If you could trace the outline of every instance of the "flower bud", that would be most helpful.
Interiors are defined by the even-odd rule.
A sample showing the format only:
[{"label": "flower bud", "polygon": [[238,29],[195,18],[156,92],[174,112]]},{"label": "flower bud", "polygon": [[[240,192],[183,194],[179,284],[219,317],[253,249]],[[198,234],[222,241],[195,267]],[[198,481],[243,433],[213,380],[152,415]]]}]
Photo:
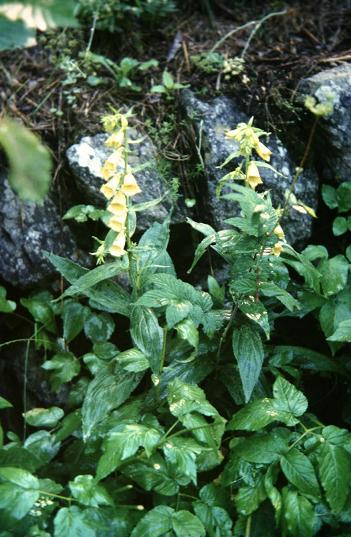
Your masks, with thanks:
[{"label": "flower bud", "polygon": [[277,239],[283,240],[285,239],[285,235],[283,230],[281,226],[279,224],[274,228],[273,233],[279,238]]},{"label": "flower bud", "polygon": [[281,253],[283,249],[283,243],[279,241],[275,245],[272,249],[273,256],[274,255],[278,257]]}]

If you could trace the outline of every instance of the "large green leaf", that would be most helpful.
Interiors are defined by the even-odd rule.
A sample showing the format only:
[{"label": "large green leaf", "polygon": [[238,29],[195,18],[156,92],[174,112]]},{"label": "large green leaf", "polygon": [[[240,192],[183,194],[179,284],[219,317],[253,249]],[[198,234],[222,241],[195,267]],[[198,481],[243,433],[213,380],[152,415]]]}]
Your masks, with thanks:
[{"label": "large green leaf", "polygon": [[88,309],[77,302],[70,300],[66,300],[63,304],[63,336],[66,343],[70,343],[81,331],[83,328],[85,319],[89,311]]},{"label": "large green leaf", "polygon": [[151,535],[154,537],[158,537],[162,536],[172,529],[172,515],[174,511],[172,508],[165,506],[160,505],[156,507],[147,513],[140,521],[134,529],[130,537],[150,537]]},{"label": "large green leaf", "polygon": [[168,399],[170,412],[184,425],[186,429],[190,430],[197,440],[215,448],[219,446],[224,430],[225,420],[219,415],[217,411],[207,400],[204,391],[196,385],[187,384],[176,378],[169,386],[169,394]]},{"label": "large green leaf", "polygon": [[[92,278],[88,278],[89,270],[65,258],[44,251],[47,258],[69,283],[75,284],[80,280],[79,288],[75,287],[77,291],[90,298],[91,301],[96,309],[102,309],[107,312],[116,313],[127,316],[129,315],[129,307],[130,299],[128,294],[121,286],[114,282],[110,281],[103,281],[95,282],[91,288],[88,284],[92,282]],[[109,279],[110,270],[114,271],[114,268],[109,267],[107,272],[102,272],[94,273],[94,278],[97,273],[99,277],[102,275]],[[81,279],[84,275],[86,277],[83,286]]]},{"label": "large green leaf", "polygon": [[80,363],[74,355],[70,352],[59,352],[54,355],[51,359],[44,362],[41,367],[47,371],[51,371],[50,378],[50,382],[53,390],[55,391],[59,389],[62,384],[69,382],[75,377],[79,374],[80,368]]},{"label": "large green leaf", "polygon": [[143,374],[136,374],[125,371],[122,367],[115,363],[111,363],[99,372],[96,376],[90,383],[83,403],[82,410],[83,436],[86,440],[92,434],[97,424],[107,417],[109,412],[113,409],[117,408],[126,401],[129,396],[139,383]]},{"label": "large green leaf", "polygon": [[239,372],[243,387],[246,402],[248,402],[259,377],[261,370],[264,357],[264,353],[261,338],[257,331],[250,326],[246,325],[242,325],[239,329],[234,329],[232,341],[233,351],[238,364]]},{"label": "large green leaf", "polygon": [[298,390],[295,386],[282,377],[278,377],[274,383],[273,388],[273,392],[274,398],[272,403],[274,408],[279,414],[279,420],[283,421],[288,425],[294,425],[299,421],[295,418],[302,415],[307,410],[308,402],[303,393]]},{"label": "large green leaf", "polygon": [[174,532],[177,537],[205,537],[206,533],[205,529],[202,523],[198,518],[188,511],[181,510],[176,512],[172,516],[172,528]]},{"label": "large green leaf", "polygon": [[271,433],[252,436],[243,440],[236,451],[241,458],[249,462],[261,464],[269,464],[277,460],[281,454],[287,451],[288,445],[288,435],[284,434],[279,434],[279,430],[273,430]]},{"label": "large green leaf", "polygon": [[316,515],[312,505],[307,498],[298,494],[298,492],[284,488],[283,491],[283,509],[284,525],[289,535],[296,537],[312,537],[314,534],[314,526],[316,522]]},{"label": "large green leaf", "polygon": [[265,398],[266,399],[254,401],[246,405],[240,410],[234,414],[227,427],[230,430],[241,430],[256,431],[263,428],[277,419],[277,413],[273,408],[272,403],[273,399]]},{"label": "large green leaf", "polygon": [[75,506],[65,507],[60,509],[57,513],[54,520],[54,537],[98,537],[97,528],[92,525],[88,517],[85,516],[85,511]]},{"label": "large green leaf", "polygon": [[343,342],[351,342],[351,319],[346,319],[348,320],[341,321],[337,327],[335,331],[331,336],[327,338],[328,341]]},{"label": "large green leaf", "polygon": [[326,442],[322,446],[319,464],[320,477],[322,485],[325,491],[328,502],[333,511],[340,512],[344,506],[350,490],[351,472],[351,455],[343,447]]},{"label": "large green leaf", "polygon": [[28,424],[32,426],[39,427],[54,427],[61,419],[64,415],[64,411],[58,407],[51,407],[47,409],[43,408],[34,408],[24,413],[23,416]]},{"label": "large green leaf", "polygon": [[151,309],[139,306],[133,308],[131,315],[131,335],[134,343],[143,354],[145,355],[149,362],[153,373],[158,374],[162,366],[161,361],[163,346],[163,340],[164,336],[163,331],[158,322],[157,318]]},{"label": "large green leaf", "polygon": [[22,200],[37,201],[44,199],[49,189],[51,178],[52,163],[50,154],[47,148],[42,145],[38,137],[21,124],[8,118],[0,120],[0,144],[6,153],[10,168],[8,178],[11,186]]},{"label": "large green leaf", "polygon": [[82,504],[88,506],[97,507],[100,505],[112,505],[113,503],[112,499],[105,488],[94,480],[92,475],[87,474],[87,475],[77,475],[74,480],[69,482],[69,487],[73,497],[77,499]]},{"label": "large green leaf", "polygon": [[0,14],[0,51],[17,48],[29,46],[33,45],[35,42],[35,32],[32,28],[28,28],[22,21],[12,21]]},{"label": "large green leaf", "polygon": [[157,506],[144,516],[132,532],[131,537],[148,537],[151,535],[158,537],[165,535],[168,531],[173,530],[177,537],[205,537],[205,530],[200,520],[188,511],[182,510],[176,512],[173,508],[165,506]]},{"label": "large green leaf", "polygon": [[122,461],[136,454],[140,447],[143,447],[147,456],[150,456],[160,440],[162,435],[158,430],[139,424],[126,424],[121,431],[114,431],[110,433],[103,443],[103,454],[98,464],[97,473],[97,477],[99,480],[104,478],[116,469]]},{"label": "large green leaf", "polygon": [[343,255],[338,255],[328,260],[323,260],[319,268],[322,277],[321,280],[322,291],[324,296],[328,297],[337,293],[341,291],[346,286],[347,282],[348,275],[349,269],[349,263]]},{"label": "large green leaf", "polygon": [[37,478],[27,471],[23,469],[11,467],[0,468],[0,510],[5,510],[7,515],[17,520],[22,519],[30,510],[39,497],[39,482]]},{"label": "large green leaf", "polygon": [[[36,28],[42,31],[60,26],[68,26],[75,27],[79,25],[75,15],[77,5],[74,0],[23,0],[15,3],[23,6],[23,10],[18,10],[16,18],[21,19],[31,28]],[[0,12],[12,19],[11,8],[14,0],[1,0],[0,5]]]},{"label": "large green leaf", "polygon": [[298,488],[301,493],[311,495],[318,499],[320,495],[320,490],[313,466],[311,462],[306,455],[305,455],[296,448],[292,448],[285,454],[281,457],[280,461],[281,467],[286,478],[294,485]]}]

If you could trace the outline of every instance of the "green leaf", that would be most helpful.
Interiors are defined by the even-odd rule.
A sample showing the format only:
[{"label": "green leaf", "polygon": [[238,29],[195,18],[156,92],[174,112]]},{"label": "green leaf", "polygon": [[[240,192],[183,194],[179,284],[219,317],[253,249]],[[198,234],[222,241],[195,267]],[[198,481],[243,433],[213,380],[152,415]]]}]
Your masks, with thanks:
[{"label": "green leaf", "polygon": [[150,537],[151,535],[154,537],[159,537],[164,535],[172,529],[172,515],[174,511],[172,508],[165,506],[160,505],[156,507],[147,513],[139,522],[132,532],[131,537]]},{"label": "green leaf", "polygon": [[107,341],[113,333],[115,328],[115,324],[112,317],[107,313],[101,313],[99,314],[91,312],[87,317],[84,323],[84,332],[87,337],[94,343]]},{"label": "green leaf", "polygon": [[34,408],[24,413],[23,416],[28,424],[35,427],[47,427],[51,428],[57,425],[64,415],[64,411],[60,408],[55,406],[47,409],[43,408]]},{"label": "green leaf", "polygon": [[336,194],[336,189],[329,185],[322,185],[322,197],[325,204],[331,209],[335,209],[338,205]]},{"label": "green leaf", "polygon": [[241,458],[249,462],[260,464],[269,464],[278,460],[281,454],[287,451],[288,445],[288,435],[279,434],[279,430],[275,429],[271,433],[253,436],[243,440],[238,447],[238,451],[236,451]]},{"label": "green leaf", "polygon": [[7,292],[5,288],[6,287],[0,286],[0,312],[6,313],[10,313],[14,311],[16,308],[16,303],[10,300],[6,299],[6,296]]},{"label": "green leaf", "polygon": [[289,293],[277,285],[271,282],[263,282],[260,286],[260,290],[264,296],[270,297],[274,297],[282,303],[289,311],[293,311],[296,309],[300,309],[300,305],[298,301]]},{"label": "green leaf", "polygon": [[171,73],[165,70],[162,75],[162,82],[165,87],[169,90],[173,89],[174,83],[174,79]]},{"label": "green leaf", "polygon": [[303,393],[297,390],[295,386],[282,377],[278,377],[274,383],[273,388],[274,399],[272,403],[273,407],[279,414],[279,419],[289,425],[293,425],[299,422],[295,418],[304,414],[308,406],[308,402]]},{"label": "green leaf", "polygon": [[65,300],[63,306],[63,335],[65,342],[69,343],[80,333],[83,328],[85,319],[88,312],[87,308],[76,302],[69,300]]},{"label": "green leaf", "polygon": [[4,398],[0,396],[0,409],[9,408],[13,407],[13,405],[8,401]]},{"label": "green leaf", "polygon": [[205,529],[201,521],[195,516],[189,512],[184,510],[176,511],[172,516],[172,527],[174,532],[177,537],[205,537],[206,533]]},{"label": "green leaf", "polygon": [[190,484],[191,480],[196,486],[197,482],[197,474],[196,457],[205,449],[193,439],[181,437],[181,438],[174,437],[165,443],[162,448],[166,460],[173,469],[176,474],[183,474],[188,480]]},{"label": "green leaf", "polygon": [[42,145],[38,137],[21,124],[8,118],[0,120],[0,144],[5,152],[10,165],[9,178],[9,184],[21,199],[31,201],[40,201],[45,197],[50,187],[51,177],[52,163],[50,154],[47,148]]},{"label": "green leaf", "polygon": [[342,447],[325,441],[321,449],[321,454],[319,464],[319,469],[322,486],[325,491],[328,502],[332,510],[337,513],[343,509],[350,490],[351,472],[351,455]]},{"label": "green leaf", "polygon": [[349,319],[340,322],[335,331],[331,336],[327,338],[328,341],[345,342],[350,342],[351,340],[351,319]]},{"label": "green leaf", "polygon": [[118,362],[124,370],[135,373],[142,372],[149,368],[149,362],[145,355],[142,352],[135,348],[133,348],[122,352],[118,354],[117,359]]},{"label": "green leaf", "polygon": [[299,495],[297,491],[290,490],[286,486],[283,490],[283,507],[282,511],[284,519],[284,524],[289,535],[303,537],[312,537],[314,534],[314,527],[316,523],[316,515],[312,505],[306,497]]},{"label": "green leaf", "polygon": [[[92,287],[84,287],[84,289],[80,286],[78,291],[92,300],[96,309],[100,309],[112,313],[118,313],[125,316],[129,315],[129,305],[130,299],[128,293],[120,286],[114,282],[110,281],[100,281]],[[90,271],[69,260],[51,253],[43,252],[47,258],[69,283],[76,284],[81,277],[88,274]]]},{"label": "green leaf", "polygon": [[343,255],[338,255],[328,260],[323,260],[319,268],[321,275],[321,281],[322,291],[324,296],[328,297],[337,293],[344,289],[347,283],[348,274],[349,270],[349,263]]},{"label": "green leaf", "polygon": [[[22,0],[21,4],[28,7],[27,9],[19,12],[17,17],[24,20],[24,21],[29,27],[33,27],[43,31],[50,28],[55,28],[59,26],[63,26],[78,27],[78,22],[75,17],[76,5],[74,0],[52,0],[49,2],[46,0]],[[5,4],[1,10],[6,14],[10,0],[4,0],[0,3]]]},{"label": "green leaf", "polygon": [[271,399],[266,398],[262,400],[257,400],[249,403],[236,413],[229,422],[227,426],[228,430],[241,430],[256,431],[263,428],[277,419],[277,412],[274,411]]},{"label": "green leaf", "polygon": [[338,204],[338,208],[339,212],[346,212],[350,210],[351,208],[351,184],[347,181],[343,183],[337,188],[336,195]]},{"label": "green leaf", "polygon": [[90,383],[83,403],[82,410],[83,435],[84,439],[89,438],[96,427],[108,414],[111,410],[117,408],[126,401],[132,392],[140,382],[142,375],[126,372],[117,364],[112,363],[102,369]]},{"label": "green leaf", "polygon": [[[170,412],[183,424],[186,429],[190,430],[197,440],[206,444],[215,449],[219,446],[224,430],[224,426],[225,420],[219,415],[217,411],[207,400],[205,394],[202,389],[195,385],[187,384],[177,378],[168,385],[169,394],[168,399]],[[212,418],[210,422],[206,417]]]},{"label": "green leaf", "polygon": [[117,262],[107,263],[96,267],[93,269],[86,272],[74,282],[72,286],[65,290],[61,298],[69,296],[73,296],[79,294],[83,294],[90,288],[95,286],[102,281],[107,280],[119,274],[122,270],[121,266],[121,262]]},{"label": "green leaf", "polygon": [[348,224],[346,218],[342,217],[339,216],[334,219],[332,229],[333,233],[335,236],[339,236],[345,233],[348,229]]},{"label": "green leaf", "polygon": [[158,430],[139,424],[129,424],[124,426],[122,430],[117,432],[112,431],[103,443],[103,454],[98,464],[97,473],[97,479],[101,480],[115,470],[122,461],[136,454],[140,447],[143,447],[147,456],[150,457],[161,438],[162,434]]},{"label": "green leaf", "polygon": [[316,498],[320,498],[320,490],[313,466],[308,457],[301,452],[297,448],[293,448],[280,458],[280,464],[285,477],[294,485],[298,488],[301,493],[310,495]]},{"label": "green leaf", "polygon": [[75,506],[65,507],[60,509],[57,513],[54,520],[54,537],[98,537],[97,528],[92,527],[91,522],[88,517],[85,516],[85,511]]},{"label": "green leaf", "polygon": [[165,496],[173,496],[179,492],[179,484],[188,483],[188,479],[184,480],[182,475],[175,475],[165,462],[163,458],[157,454],[154,454],[151,458],[146,461],[135,459],[129,464],[123,465],[120,469],[124,476],[135,481],[139,486],[147,491],[153,490],[158,493]]},{"label": "green leaf", "polygon": [[232,526],[232,521],[229,515],[226,510],[220,507],[214,506],[210,506],[202,502],[194,502],[193,507],[196,514],[203,524],[206,530],[208,535],[214,535],[217,537],[233,537]]},{"label": "green leaf", "polygon": [[245,402],[248,402],[259,377],[261,370],[264,357],[264,353],[262,343],[260,336],[256,330],[247,325],[242,325],[241,327],[233,330],[232,345],[234,354],[237,361],[241,380],[245,397]]},{"label": "green leaf", "polygon": [[105,215],[106,211],[101,209],[98,209],[92,205],[77,205],[70,208],[61,219],[65,220],[72,219],[80,223],[86,222],[89,218],[94,221],[97,221]]},{"label": "green leaf", "polygon": [[50,376],[50,381],[53,391],[57,391],[61,386],[63,384],[70,381],[79,374],[80,370],[80,363],[71,352],[61,352],[54,355],[51,359],[44,362],[41,367],[46,370],[52,372]]},{"label": "green leaf", "polygon": [[161,359],[163,348],[163,340],[164,336],[163,331],[158,322],[157,318],[151,309],[137,306],[133,308],[131,315],[131,335],[134,343],[145,356],[148,360],[153,373],[157,374],[160,372],[161,364]]},{"label": "green leaf", "polygon": [[0,468],[0,509],[5,510],[8,515],[17,520],[22,519],[30,510],[39,497],[39,482],[37,478],[30,473],[23,469],[10,467]]},{"label": "green leaf", "polygon": [[251,486],[242,485],[238,492],[234,498],[234,502],[237,510],[240,514],[247,516],[256,511],[261,503],[266,499],[267,495],[264,485],[264,480],[261,475],[258,480]]},{"label": "green leaf", "polygon": [[48,331],[55,334],[56,330],[55,316],[52,308],[50,302],[52,300],[52,296],[48,293],[44,292],[45,293],[40,293],[28,298],[22,298],[20,301],[23,306],[28,309],[28,310],[33,317],[35,321],[43,324]]},{"label": "green leaf", "polygon": [[0,14],[0,51],[30,46],[35,43],[35,30],[26,26],[22,21],[12,21]]},{"label": "green leaf", "polygon": [[199,333],[195,323],[190,319],[186,319],[178,324],[175,328],[180,338],[186,341],[193,347],[196,349],[198,348],[199,340]]},{"label": "green leaf", "polygon": [[77,499],[81,504],[88,506],[97,507],[100,505],[112,505],[113,503],[112,499],[104,487],[100,484],[96,483],[92,475],[86,474],[88,475],[79,475],[75,477],[74,481],[69,481],[69,487],[71,491],[73,497]]}]

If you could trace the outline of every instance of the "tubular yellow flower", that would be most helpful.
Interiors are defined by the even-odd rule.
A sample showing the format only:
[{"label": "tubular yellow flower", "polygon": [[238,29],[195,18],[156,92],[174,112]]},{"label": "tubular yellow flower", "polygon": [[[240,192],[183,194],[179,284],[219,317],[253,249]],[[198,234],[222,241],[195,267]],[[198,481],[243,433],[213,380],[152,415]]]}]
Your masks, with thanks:
[{"label": "tubular yellow flower", "polygon": [[246,178],[246,183],[253,189],[255,189],[257,185],[261,184],[263,183],[257,167],[255,163],[254,162],[250,162],[248,166]]},{"label": "tubular yellow flower", "polygon": [[126,200],[126,196],[121,192],[117,192],[111,201],[107,208],[108,211],[115,215],[119,214],[122,212],[127,212]]},{"label": "tubular yellow flower", "polygon": [[115,257],[120,257],[127,253],[124,249],[126,240],[126,237],[124,231],[121,231],[117,236],[111,247],[109,251],[111,255]]},{"label": "tubular yellow flower", "polygon": [[109,138],[104,142],[107,147],[111,147],[115,149],[119,149],[123,144],[124,140],[124,132],[123,130],[119,130],[119,131],[112,133]]},{"label": "tubular yellow flower", "polygon": [[127,197],[136,195],[137,194],[141,192],[141,190],[137,183],[135,178],[133,174],[131,173],[127,173],[124,178],[123,184],[121,188],[121,192],[127,196]]},{"label": "tubular yellow flower", "polygon": [[281,226],[279,224],[274,228],[273,233],[279,238],[277,239],[283,240],[285,239],[285,235],[283,230]]},{"label": "tubular yellow flower", "polygon": [[273,256],[274,255],[278,257],[281,253],[283,249],[283,243],[279,241],[275,245],[272,249]]},{"label": "tubular yellow flower", "polygon": [[122,168],[124,165],[124,147],[121,146],[113,152],[108,158],[103,165],[101,169],[101,173],[102,177],[106,180],[110,179],[116,172],[117,168]]},{"label": "tubular yellow flower", "polygon": [[113,230],[119,233],[124,230],[127,216],[127,211],[124,211],[117,215],[116,214],[112,216],[108,223],[108,227]]},{"label": "tubular yellow flower", "polygon": [[270,157],[272,153],[271,150],[262,143],[259,140],[258,142],[255,146],[255,149],[257,153],[263,160],[268,161],[270,160]]},{"label": "tubular yellow flower", "polygon": [[119,185],[120,181],[120,177],[117,175],[111,178],[107,183],[103,184],[101,188],[100,187],[100,192],[108,199],[112,198],[112,197],[115,193]]}]

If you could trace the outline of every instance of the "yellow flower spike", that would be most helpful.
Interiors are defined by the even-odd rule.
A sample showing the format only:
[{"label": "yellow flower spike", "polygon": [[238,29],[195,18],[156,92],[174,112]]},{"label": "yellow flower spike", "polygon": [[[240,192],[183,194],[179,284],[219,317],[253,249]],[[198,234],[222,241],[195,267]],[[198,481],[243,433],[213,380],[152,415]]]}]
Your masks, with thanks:
[{"label": "yellow flower spike", "polygon": [[125,212],[122,212],[118,215],[113,215],[109,221],[108,223],[108,227],[113,230],[119,233],[125,229],[125,224],[127,216],[127,211],[123,211]]},{"label": "yellow flower spike", "polygon": [[108,211],[115,215],[119,214],[122,212],[127,212],[126,197],[122,192],[117,192],[111,201],[107,208]]},{"label": "yellow flower spike", "polygon": [[270,160],[270,157],[272,153],[272,151],[262,143],[259,140],[258,142],[255,146],[255,149],[257,153],[263,160],[268,161]]},{"label": "yellow flower spike", "polygon": [[273,233],[279,238],[277,239],[284,240],[285,238],[285,234],[281,226],[279,224],[274,228]]},{"label": "yellow flower spike", "polygon": [[122,130],[118,130],[120,131],[115,132],[109,136],[109,138],[105,141],[105,145],[108,147],[115,148],[113,149],[118,149],[123,145],[124,141],[124,131]]},{"label": "yellow flower spike", "polygon": [[263,183],[256,164],[255,163],[251,161],[248,166],[247,171],[246,178],[246,182],[251,188],[255,190],[256,186]]},{"label": "yellow flower spike", "polygon": [[120,183],[120,177],[119,175],[115,175],[106,183],[102,185],[101,189],[100,187],[100,192],[108,199],[112,198],[116,191]]},{"label": "yellow flower spike", "polygon": [[127,197],[136,195],[137,194],[141,192],[141,190],[137,183],[135,178],[133,174],[131,173],[127,173],[124,178],[123,184],[121,188],[121,192],[127,196]]},{"label": "yellow flower spike", "polygon": [[109,251],[112,256],[116,257],[120,257],[127,253],[124,249],[126,240],[126,237],[124,231],[121,231],[117,236],[111,247]]},{"label": "yellow flower spike", "polygon": [[281,253],[283,249],[283,243],[279,241],[275,245],[272,249],[272,254],[278,257]]}]

